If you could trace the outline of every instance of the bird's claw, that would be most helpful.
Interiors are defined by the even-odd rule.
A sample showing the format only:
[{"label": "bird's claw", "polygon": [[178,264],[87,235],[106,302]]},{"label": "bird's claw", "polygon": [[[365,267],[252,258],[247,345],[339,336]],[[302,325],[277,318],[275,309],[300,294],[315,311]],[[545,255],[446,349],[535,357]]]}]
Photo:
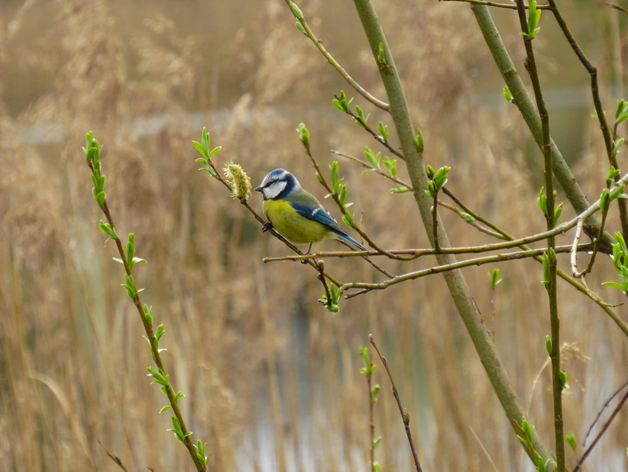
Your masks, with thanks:
[{"label": "bird's claw", "polygon": [[273,227],[272,223],[268,222],[265,222],[262,228],[263,233],[264,232],[266,232],[273,228]]}]

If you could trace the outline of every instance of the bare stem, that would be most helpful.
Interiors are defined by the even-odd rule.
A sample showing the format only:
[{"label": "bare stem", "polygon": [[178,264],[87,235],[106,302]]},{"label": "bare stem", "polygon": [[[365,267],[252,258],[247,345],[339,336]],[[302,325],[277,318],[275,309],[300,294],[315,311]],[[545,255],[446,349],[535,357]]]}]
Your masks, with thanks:
[{"label": "bare stem", "polygon": [[381,353],[371,334],[369,334],[369,339],[376,351],[380,359],[386,370],[391,383],[392,391],[398,406],[399,410],[406,432],[417,472],[422,472],[422,470],[416,449],[412,437],[411,431],[409,426],[410,420],[407,410],[403,408],[392,374],[386,359]]},{"label": "bare stem", "polygon": [[[555,245],[555,239],[552,235],[548,240],[549,280],[545,280],[549,303],[552,348],[551,350],[553,389],[554,423],[557,471],[565,472],[565,457],[563,423],[562,392],[560,357],[560,321],[558,313],[556,276],[557,262],[554,251]],[[555,226],[552,151],[549,116],[543,96],[532,43],[534,36],[532,31],[528,31],[528,25],[523,0],[516,0],[518,14],[520,21],[527,58],[526,67],[532,82],[535,98],[541,121],[542,135],[542,149],[545,165],[544,173],[545,177],[546,201],[545,217],[548,231],[552,230]]]},{"label": "bare stem", "polygon": [[433,232],[434,248],[436,251],[440,251],[440,247],[438,239],[438,214],[437,210],[438,200],[438,191],[435,190],[434,192],[432,210],[432,228]]},{"label": "bare stem", "polygon": [[[371,467],[370,470],[374,472],[375,460],[375,447],[374,443],[375,439],[374,411],[374,403],[372,400],[372,374],[368,374],[367,377],[368,394],[369,404],[369,422],[370,444],[370,463]],[[370,352],[369,354],[369,361],[370,359]]]},{"label": "bare stem", "polygon": [[612,394],[604,404],[596,416],[596,417],[588,429],[583,442],[584,447],[588,438],[594,426],[597,422],[605,409],[610,403],[622,390],[628,386],[628,382],[626,382],[618,389]]},{"label": "bare stem", "polygon": [[614,410],[609,418],[604,424],[602,428],[589,447],[578,462],[576,466],[573,470],[573,472],[578,472],[581,468],[581,466],[603,435],[607,430],[612,422],[628,399],[628,390]]},{"label": "bare stem", "polygon": [[331,307],[333,301],[326,281],[324,269],[324,260],[319,260],[315,263],[320,272],[318,278],[323,285],[326,296],[327,302],[326,306],[329,308]]},{"label": "bare stem", "polygon": [[298,18],[292,9],[290,0],[286,0],[286,3],[296,17],[294,18],[302,24],[307,36],[326,59],[357,92],[374,105],[383,110],[389,112],[391,107],[386,103],[376,98],[367,91],[351,77],[348,73],[332,56],[323,45],[322,40],[318,39],[309,26],[305,18]]},{"label": "bare stem", "polygon": [[600,1],[600,5],[601,4],[605,5],[622,12],[628,14],[628,9],[622,7],[616,4],[609,2],[604,1]]}]

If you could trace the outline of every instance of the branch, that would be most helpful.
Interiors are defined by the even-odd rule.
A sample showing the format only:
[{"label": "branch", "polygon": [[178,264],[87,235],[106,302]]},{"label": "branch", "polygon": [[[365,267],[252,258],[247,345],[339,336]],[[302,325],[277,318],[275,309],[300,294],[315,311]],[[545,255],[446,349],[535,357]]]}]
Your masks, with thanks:
[{"label": "branch", "polygon": [[[514,103],[519,109],[526,123],[538,145],[542,148],[543,142],[541,120],[538,111],[532,101],[505,47],[488,8],[483,5],[472,5],[472,10],[475,15],[477,22],[496,64],[514,99]],[[588,201],[574,176],[555,143],[551,139],[552,160],[553,172],[565,192],[566,196],[576,213],[583,213],[589,206]],[[590,215],[585,222],[592,227],[599,227],[599,221]],[[609,247],[612,243],[612,237],[605,232],[604,241]],[[588,234],[591,238],[595,237],[595,231]]]},{"label": "branch", "polygon": [[[232,186],[227,182],[216,168],[211,158],[204,158],[206,159],[201,159],[205,165],[210,167],[213,172],[209,172],[209,168],[205,168],[213,178],[217,180],[232,193]],[[254,217],[265,229],[268,222],[251,207],[246,198],[238,198],[238,200]],[[271,227],[266,231],[270,231],[270,233],[297,254],[302,255],[303,253],[294,245],[274,229]],[[202,143],[205,143],[205,137],[207,137],[207,148],[204,152],[211,157],[209,146],[209,135],[204,127]],[[323,271],[323,272],[328,280],[337,286],[342,285],[337,279]],[[315,260],[308,260],[307,263],[317,271],[320,273],[321,271]],[[202,147],[203,145],[195,142],[194,144]]]},{"label": "branch", "polygon": [[[383,290],[393,285],[431,275],[439,273],[448,272],[467,267],[496,263],[539,256],[543,255],[546,249],[531,249],[528,250],[482,257],[441,265],[404,274],[397,276],[379,283],[351,282],[345,284],[340,287],[345,291],[351,289]],[[569,253],[572,249],[571,245],[555,246],[555,253]],[[578,246],[578,251],[589,251],[593,248],[591,243]]]},{"label": "branch", "polygon": [[[359,123],[375,140],[388,149],[391,153],[395,154],[398,158],[404,159],[402,152],[394,148],[371,128],[367,124],[363,119],[355,114],[348,108],[345,111],[345,113],[352,117],[355,121]],[[340,97],[336,94],[333,95],[336,100],[340,100]]]},{"label": "branch", "polygon": [[628,9],[622,7],[616,4],[604,1],[600,1],[600,5],[601,4],[605,5],[622,12],[628,14]]},{"label": "branch", "polygon": [[[614,139],[611,134],[602,105],[599,90],[597,69],[588,59],[580,47],[569,29],[560,12],[556,4],[555,0],[549,0],[550,6],[556,20],[567,40],[580,61],[591,76],[591,89],[596,113],[599,121],[605,144],[607,155],[611,166],[618,170],[619,168],[614,150]],[[628,211],[625,199],[619,199],[618,202],[623,237],[628,237]],[[595,250],[594,255],[591,260],[595,260]]]},{"label": "branch", "polygon": [[[347,212],[345,205],[340,200],[336,192],[330,187],[322,173],[318,164],[311,153],[309,141],[304,141],[302,140],[305,150],[311,161],[316,171],[319,181],[338,206],[343,215]],[[360,228],[354,223],[351,226],[368,244],[379,252],[384,254],[393,259],[404,259],[386,252],[382,249]]]},{"label": "branch", "polygon": [[[557,263],[555,251],[555,239],[552,235],[548,240],[547,252],[545,256],[549,267],[544,283],[548,292],[551,330],[551,349],[550,356],[552,363],[552,375],[555,441],[557,472],[565,472],[565,458],[562,398],[563,383],[561,379],[560,350],[560,319],[558,314],[556,269]],[[532,42],[537,31],[536,27],[539,17],[537,16],[534,25],[530,23],[530,18],[526,18],[526,12],[524,7],[523,0],[516,0],[517,9],[527,56],[526,65],[533,87],[535,97],[541,121],[542,141],[541,149],[543,153],[545,167],[544,171],[545,183],[546,203],[544,210],[548,232],[552,230],[555,224],[552,153],[549,116],[543,96]]]},{"label": "branch", "polygon": [[299,22],[303,27],[304,33],[313,43],[316,47],[327,60],[340,74],[355,90],[367,100],[377,107],[388,112],[390,111],[390,106],[386,103],[377,99],[356,82],[347,72],[330,54],[323,45],[322,40],[318,39],[312,31],[298,7],[297,10],[302,15],[298,16],[293,7],[294,3],[289,0],[285,0],[287,5],[289,6],[298,24]]},{"label": "branch", "polygon": [[596,416],[596,417],[588,429],[584,440],[583,445],[586,445],[586,441],[592,430],[594,426],[601,416],[604,410],[609,404],[622,390],[628,386],[628,382],[626,382],[610,396]]},{"label": "branch", "polygon": [[[514,4],[497,3],[489,1],[477,0],[438,0],[445,2],[464,2],[479,5],[483,5],[489,7],[493,7],[509,9],[515,10],[518,7]],[[550,5],[540,5],[536,7],[539,9],[550,9]],[[525,5],[525,8],[528,9],[528,5]]]},{"label": "branch", "polygon": [[118,456],[116,456],[111,453],[104,447],[100,441],[97,441],[98,443],[105,452],[107,455],[118,467],[119,468],[125,472],[129,472],[128,471],[123,464],[121,460]]},{"label": "branch", "polygon": [[[403,90],[390,49],[380,25],[379,19],[370,0],[353,0],[368,40],[390,103],[390,111],[396,129],[412,184],[414,197],[421,214],[422,221],[429,238],[432,234],[430,212],[431,200],[424,192],[429,185],[423,162],[423,143],[418,143]],[[445,272],[445,280],[453,300],[467,330],[495,392],[513,429],[517,432],[517,424],[522,423],[523,411],[503,364],[488,333],[483,325],[479,310],[460,271]],[[548,449],[542,443],[535,432],[530,440],[544,461],[549,460],[551,468],[555,463]],[[440,248],[450,247],[446,231],[439,221],[438,235]],[[456,263],[453,255],[440,255],[436,257],[440,265]],[[582,203],[576,213],[580,213],[590,206],[581,191]],[[473,7],[487,11],[487,6],[473,5]],[[563,181],[563,185],[573,195],[571,188]]]},{"label": "branch", "polygon": [[422,472],[422,470],[418,456],[412,438],[411,430],[409,426],[410,420],[407,410],[403,408],[393,377],[386,359],[381,353],[371,334],[369,334],[369,339],[376,351],[386,370],[390,380],[393,393],[399,409],[400,414],[402,418],[408,439],[417,472]]},{"label": "branch", "polygon": [[628,390],[614,410],[609,418],[605,423],[600,431],[594,440],[578,462],[576,466],[573,470],[573,472],[578,472],[580,469],[582,464],[586,459],[608,428],[621,409],[628,399]]},{"label": "branch", "polygon": [[[133,239],[130,234],[126,253],[116,231],[114,222],[106,200],[104,189],[105,177],[101,174],[100,155],[100,147],[98,143],[93,137],[93,133],[89,132],[87,136],[87,145],[85,149],[86,162],[92,173],[92,177],[95,185],[93,191],[97,203],[103,212],[108,224],[108,231],[103,230],[104,224],[101,219],[101,229],[115,242],[126,276],[127,285],[123,285],[126,289],[136,308],[139,315],[149,343],[153,360],[161,375],[161,382],[156,382],[162,386],[162,391],[167,397],[174,414],[173,421],[177,438],[187,449],[198,472],[203,472],[207,469],[200,461],[195,447],[190,438],[192,433],[188,430],[178,404],[179,394],[175,393],[160,354],[159,341],[153,329],[152,318],[148,316],[140,297],[141,289],[137,290],[137,285],[132,275],[132,269],[135,262],[134,253],[135,249]],[[157,377],[153,373],[156,369],[151,366],[149,370],[151,376],[157,381]]]}]

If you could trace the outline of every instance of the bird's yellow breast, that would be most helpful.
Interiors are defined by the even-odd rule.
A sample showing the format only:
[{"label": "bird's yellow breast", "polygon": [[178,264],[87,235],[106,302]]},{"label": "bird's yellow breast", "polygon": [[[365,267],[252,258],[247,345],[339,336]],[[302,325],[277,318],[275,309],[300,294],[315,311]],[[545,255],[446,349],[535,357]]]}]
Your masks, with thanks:
[{"label": "bird's yellow breast", "polygon": [[334,236],[325,226],[318,222],[306,218],[297,213],[290,203],[284,200],[265,200],[263,203],[263,210],[266,217],[272,224],[275,229],[290,241],[299,244],[307,244],[320,241],[324,238]]}]

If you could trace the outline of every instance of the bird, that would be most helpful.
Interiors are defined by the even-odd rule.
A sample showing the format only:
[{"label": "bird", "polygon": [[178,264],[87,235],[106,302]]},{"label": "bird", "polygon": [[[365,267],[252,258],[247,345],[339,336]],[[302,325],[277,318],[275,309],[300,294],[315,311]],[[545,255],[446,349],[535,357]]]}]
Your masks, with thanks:
[{"label": "bird", "polygon": [[337,222],[332,216],[319,202],[314,196],[302,188],[299,182],[293,174],[282,168],[278,168],[267,174],[260,185],[254,189],[263,194],[263,212],[269,222],[264,225],[263,232],[273,227],[282,235],[292,242],[298,244],[310,244],[306,254],[310,254],[312,244],[326,238],[332,238],[348,242],[351,246],[366,252],[366,248],[340,228]]}]

